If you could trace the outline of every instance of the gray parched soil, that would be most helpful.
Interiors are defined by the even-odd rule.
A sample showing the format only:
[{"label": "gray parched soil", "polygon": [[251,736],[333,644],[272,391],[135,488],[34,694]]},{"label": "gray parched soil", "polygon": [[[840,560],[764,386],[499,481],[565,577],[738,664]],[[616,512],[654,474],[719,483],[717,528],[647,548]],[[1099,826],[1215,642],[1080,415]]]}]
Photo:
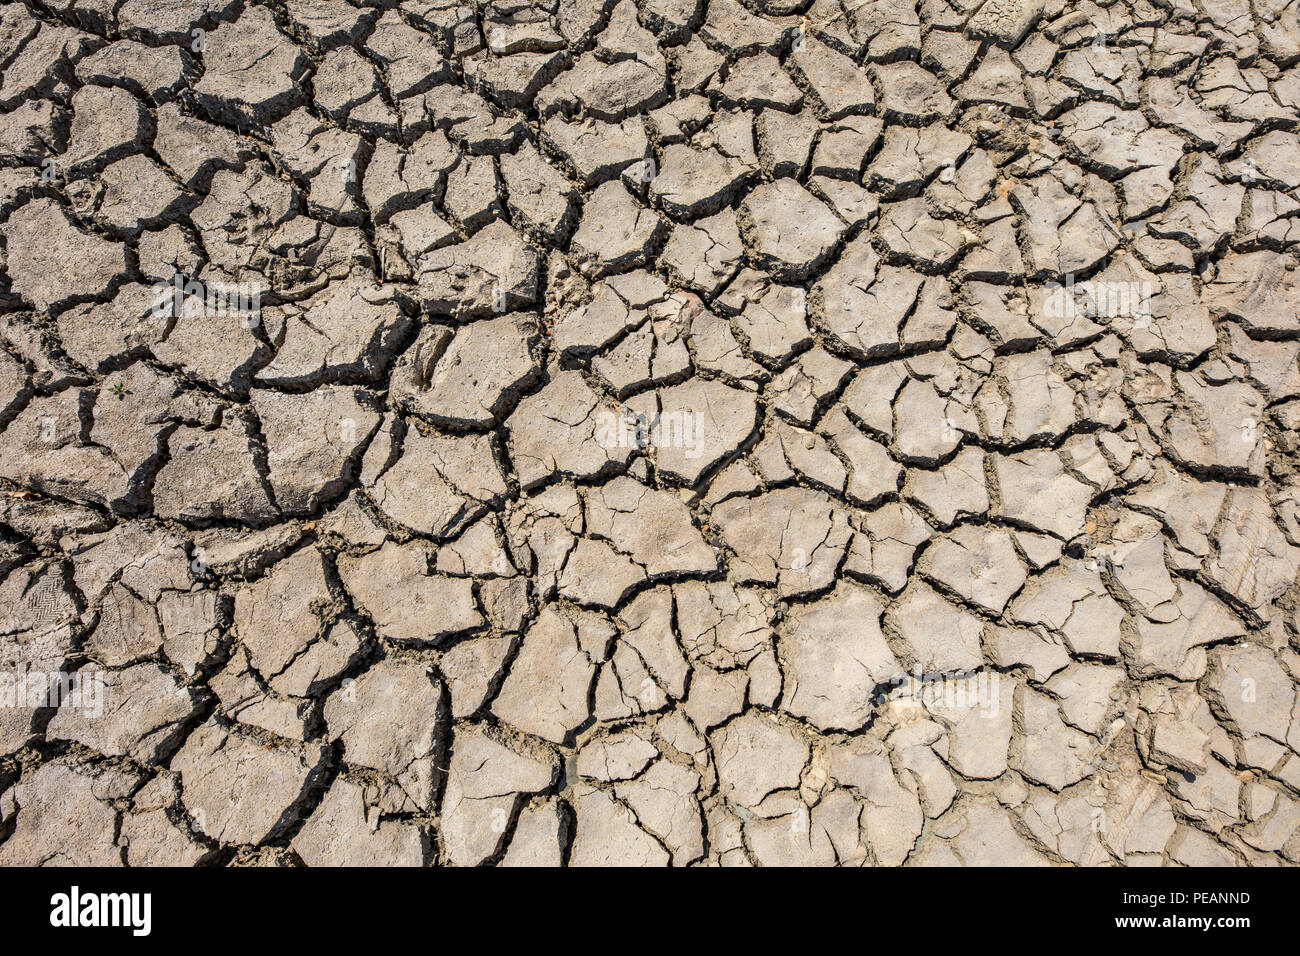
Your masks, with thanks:
[{"label": "gray parched soil", "polygon": [[1300,863],[1300,454],[1300,2],[1292,0],[248,0],[26,0],[0,9],[0,864],[1176,865]]}]

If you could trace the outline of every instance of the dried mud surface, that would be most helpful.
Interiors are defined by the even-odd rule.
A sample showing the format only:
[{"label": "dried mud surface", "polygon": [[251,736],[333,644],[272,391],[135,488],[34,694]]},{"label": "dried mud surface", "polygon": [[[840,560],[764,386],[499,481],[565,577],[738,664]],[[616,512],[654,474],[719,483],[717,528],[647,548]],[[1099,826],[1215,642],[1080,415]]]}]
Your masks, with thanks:
[{"label": "dried mud surface", "polygon": [[0,9],[0,865],[763,865],[1268,865],[1300,863],[1297,444],[1300,439],[1300,24],[1295,0],[861,0],[282,0],[28,0]]}]

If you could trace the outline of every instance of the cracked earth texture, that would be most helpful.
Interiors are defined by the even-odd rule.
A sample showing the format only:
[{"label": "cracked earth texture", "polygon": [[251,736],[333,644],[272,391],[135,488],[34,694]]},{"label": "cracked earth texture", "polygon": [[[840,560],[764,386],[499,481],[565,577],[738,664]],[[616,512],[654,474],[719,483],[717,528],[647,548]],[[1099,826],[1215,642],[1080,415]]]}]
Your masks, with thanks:
[{"label": "cracked earth texture", "polygon": [[902,864],[1265,865],[1300,862],[1297,445],[1300,440],[1300,24],[1295,0],[744,0],[28,0],[0,12],[0,864]]}]

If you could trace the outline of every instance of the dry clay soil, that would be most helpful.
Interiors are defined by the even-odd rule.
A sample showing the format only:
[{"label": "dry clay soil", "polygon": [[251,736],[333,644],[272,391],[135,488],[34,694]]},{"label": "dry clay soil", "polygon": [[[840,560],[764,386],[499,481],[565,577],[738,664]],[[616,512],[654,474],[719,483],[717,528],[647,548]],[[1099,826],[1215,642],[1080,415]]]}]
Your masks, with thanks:
[{"label": "dry clay soil", "polygon": [[1300,862],[1299,444],[1300,440],[1300,25],[1296,0],[489,0],[29,0],[0,8],[0,864],[1268,865]]}]

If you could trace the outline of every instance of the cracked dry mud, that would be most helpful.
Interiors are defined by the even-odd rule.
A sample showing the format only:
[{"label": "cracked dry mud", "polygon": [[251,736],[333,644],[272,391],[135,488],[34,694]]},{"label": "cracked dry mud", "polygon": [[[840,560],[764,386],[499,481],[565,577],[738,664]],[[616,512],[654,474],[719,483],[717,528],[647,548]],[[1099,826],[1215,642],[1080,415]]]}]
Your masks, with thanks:
[{"label": "cracked dry mud", "polygon": [[[1267,864],[1300,862],[1300,643],[1296,622],[1300,475],[1300,25],[1295,0],[845,0],[86,0],[31,0],[0,7],[0,656],[0,864]],[[62,673],[70,690],[46,699],[14,691]],[[253,290],[261,305],[221,309],[221,290]]]}]

